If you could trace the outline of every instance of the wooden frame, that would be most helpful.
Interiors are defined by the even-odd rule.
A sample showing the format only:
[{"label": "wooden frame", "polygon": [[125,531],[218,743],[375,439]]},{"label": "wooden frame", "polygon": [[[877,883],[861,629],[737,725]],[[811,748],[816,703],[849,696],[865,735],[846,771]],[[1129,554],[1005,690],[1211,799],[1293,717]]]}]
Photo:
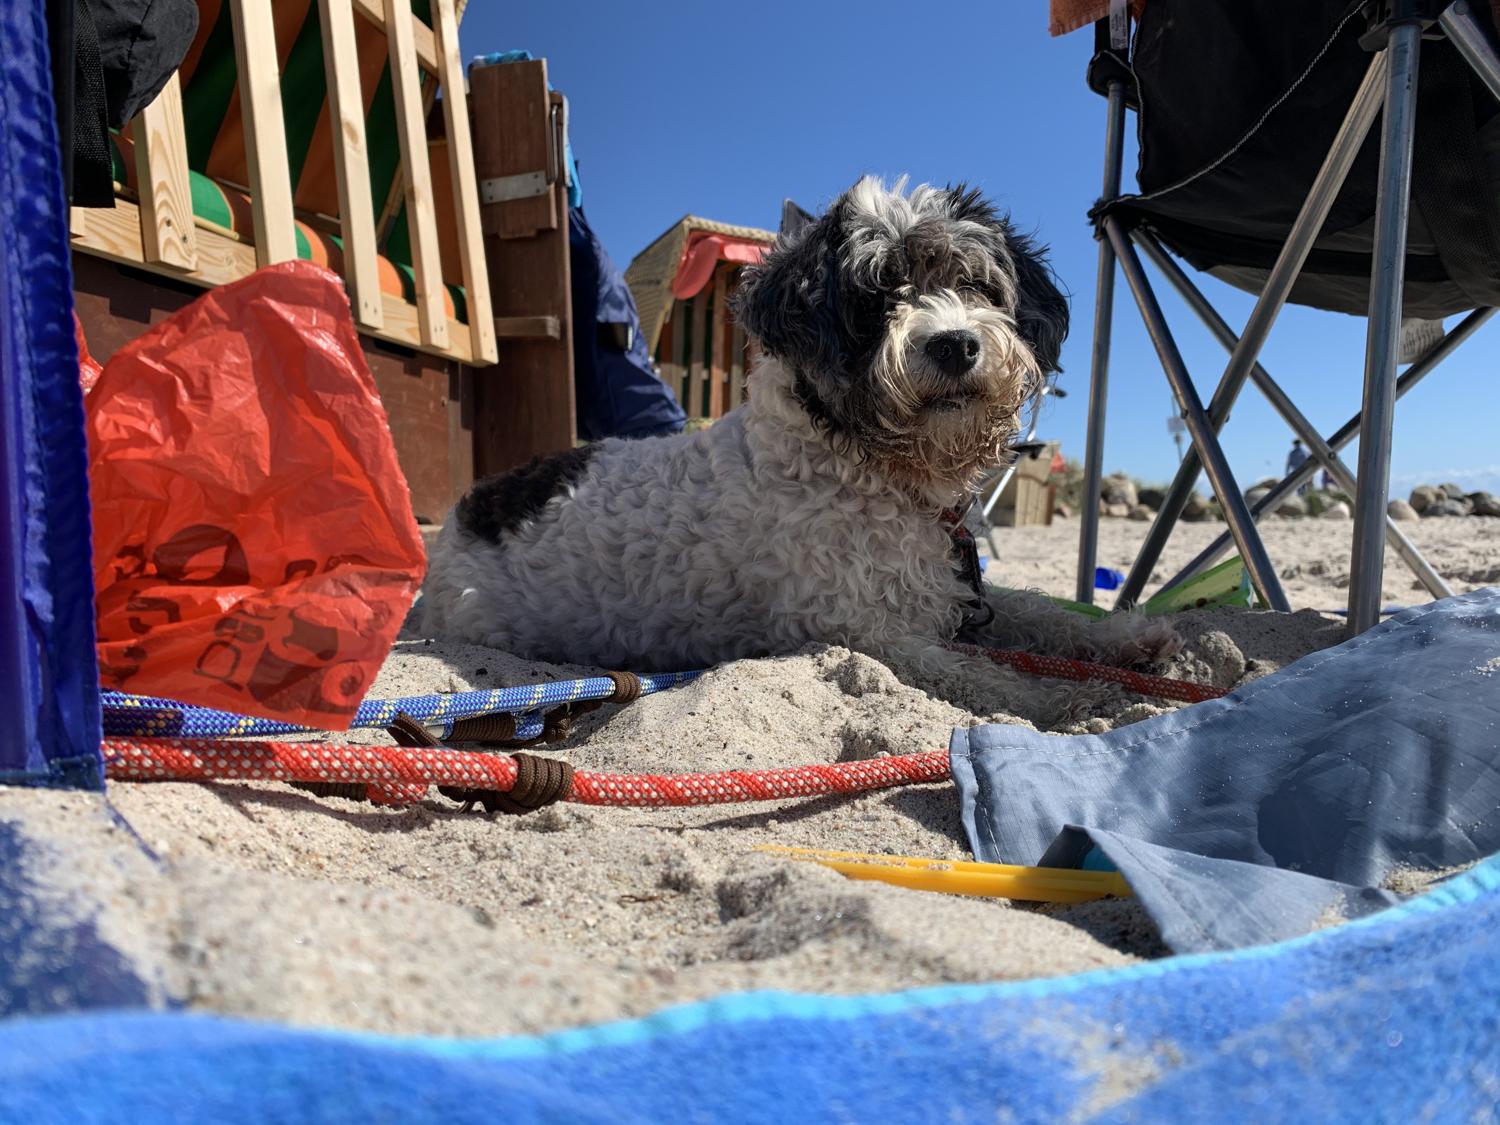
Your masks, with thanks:
[{"label": "wooden frame", "polygon": [[140,113],[132,125],[134,143],[144,260],[181,270],[193,270],[197,262],[196,239],[186,147],[180,81],[175,72],[155,100]]},{"label": "wooden frame", "polygon": [[[470,309],[483,309],[484,315],[470,315],[471,352],[481,363],[494,363],[498,357],[482,232],[467,100],[444,96],[443,103],[454,198],[454,214],[460,253],[463,280]],[[453,0],[434,0],[433,12],[440,81],[444,91],[464,90],[465,78],[460,56],[458,25]]]},{"label": "wooden frame", "polygon": [[262,266],[298,258],[291,181],[286,142],[274,24],[269,0],[229,0],[233,26],[255,238],[256,262]]},{"label": "wooden frame", "polygon": [[[483,240],[455,0],[434,0],[431,29],[413,17],[410,0],[317,0],[316,11],[321,27],[345,280],[357,324],[364,333],[401,345],[480,366],[497,362],[496,333]],[[179,78],[175,76],[131,125],[137,174],[137,204],[125,192],[113,211],[71,212],[72,245],[78,250],[203,286],[226,284],[262,266],[298,258],[298,232],[283,111],[273,0],[227,0],[232,23],[254,240],[194,218]],[[415,305],[382,291],[376,203],[372,196],[355,24],[356,14],[381,29],[387,37],[401,159],[397,191],[407,206],[416,294]],[[427,135],[427,108],[442,88],[458,256],[467,307],[467,326],[448,316]]]},{"label": "wooden frame", "polygon": [[[94,255],[127,266],[141,266],[144,260],[139,207],[125,199],[117,199],[115,208],[91,210],[82,233],[75,232],[73,245]],[[225,284],[250,274],[256,267],[255,249],[232,235],[201,228],[197,230],[198,266],[190,274],[168,269],[156,271],[205,287]],[[381,293],[383,328],[366,334],[406,347],[470,363],[467,329],[457,321],[450,319],[451,346],[445,351],[437,351],[423,346],[415,307],[398,297]]]},{"label": "wooden frame", "polygon": [[446,321],[443,312],[444,285],[438,246],[422,89],[418,76],[410,0],[384,0],[393,94],[396,104],[396,122],[402,157],[401,162],[418,318],[423,342],[440,351],[449,345]]},{"label": "wooden frame", "polygon": [[334,163],[339,195],[346,281],[357,320],[366,328],[377,329],[384,327],[372,187],[370,182],[363,102],[360,86],[353,11],[350,0],[319,0],[319,16],[322,26],[330,124],[334,145]]}]

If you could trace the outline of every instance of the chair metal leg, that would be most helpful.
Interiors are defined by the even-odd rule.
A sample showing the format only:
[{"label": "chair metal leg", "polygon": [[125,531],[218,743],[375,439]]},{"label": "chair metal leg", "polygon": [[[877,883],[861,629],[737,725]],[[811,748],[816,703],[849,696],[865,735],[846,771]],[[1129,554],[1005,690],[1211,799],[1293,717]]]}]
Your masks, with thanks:
[{"label": "chair metal leg", "polygon": [[[1405,372],[1397,382],[1396,392],[1398,400],[1433,370],[1498,311],[1493,308],[1482,308],[1469,314]],[[1280,503],[1314,475],[1317,465],[1310,458],[1305,464],[1284,478],[1252,506],[1252,515],[1258,519],[1267,511],[1274,511]],[[1218,561],[1234,543],[1227,530],[1219,536],[1177,574],[1164,584],[1164,588],[1171,588],[1201,574]],[[1334,451],[1340,450],[1360,435],[1363,414],[1356,413],[1328,439],[1326,444]]]},{"label": "chair metal leg", "polygon": [[[1083,489],[1081,504],[1078,572],[1075,594],[1076,600],[1087,605],[1093,602],[1099,519],[1099,495],[1102,476],[1109,362],[1114,298],[1115,256],[1108,239],[1101,237],[1098,264]],[[1116,80],[1109,82],[1103,199],[1111,199],[1119,195],[1122,173],[1125,107],[1123,82]]]},{"label": "chair metal leg", "polygon": [[1467,0],[1457,0],[1440,15],[1439,23],[1448,38],[1485,83],[1496,98],[1500,98],[1500,58],[1476,20]]},{"label": "chair metal leg", "polygon": [[[1290,427],[1307,445],[1313,460],[1327,470],[1351,497],[1357,493],[1355,476],[1291,399],[1260,363],[1256,362],[1251,368],[1250,378]],[[1211,303],[1153,237],[1138,228],[1133,234],[1134,239],[1224,347],[1233,352],[1239,340]],[[1386,537],[1434,598],[1450,597],[1453,591],[1394,522],[1386,517]],[[1258,517],[1258,510],[1252,510],[1252,517]]]},{"label": "chair metal leg", "polygon": [[1104,218],[1104,227],[1154,344],[1196,450],[1212,486],[1221,503],[1232,534],[1246,562],[1252,582],[1263,603],[1276,610],[1291,611],[1275,571],[1256,530],[1247,505],[1233,477],[1210,420],[1169,329],[1133,245],[1112,217]]},{"label": "chair metal leg", "polygon": [[[1011,464],[1004,471],[988,497],[982,504],[981,513],[987,520],[1003,492],[1017,471],[1016,464]],[[1021,440],[1023,444],[1031,442],[1038,431],[1040,422],[1040,403],[1037,404],[1032,421],[1026,434]]]},{"label": "chair metal leg", "polygon": [[[1386,67],[1384,51],[1374,57],[1266,282],[1209,404],[1209,420],[1215,434],[1223,425],[1290,291],[1380,108]],[[1187,451],[1145,541],[1121,589],[1117,604],[1132,605],[1139,599],[1203,468],[1194,450]]]},{"label": "chair metal leg", "polygon": [[1409,212],[1421,29],[1417,22],[1392,25],[1385,52],[1389,57],[1384,108],[1364,380],[1363,435],[1360,443],[1349,604],[1349,636],[1355,636],[1379,623],[1382,594],[1385,544],[1383,530],[1388,500],[1396,382]]}]

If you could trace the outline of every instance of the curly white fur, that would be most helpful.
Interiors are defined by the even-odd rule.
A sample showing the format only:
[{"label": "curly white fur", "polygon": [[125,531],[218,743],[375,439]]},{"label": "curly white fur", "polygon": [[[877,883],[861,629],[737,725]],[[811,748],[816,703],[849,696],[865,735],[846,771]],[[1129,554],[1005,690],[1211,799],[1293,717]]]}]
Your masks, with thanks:
[{"label": "curly white fur", "polygon": [[[839,644],[877,657],[934,687],[961,663],[993,688],[992,708],[1044,723],[1061,719],[1068,693],[948,650],[974,593],[956,576],[949,532],[939,514],[964,496],[976,471],[999,458],[1042,374],[1040,362],[1017,328],[1010,258],[997,252],[985,268],[1010,277],[988,301],[954,285],[898,289],[859,390],[870,397],[860,425],[883,427],[875,456],[836,440],[808,407],[806,382],[793,358],[766,355],[750,375],[751,400],[706,430],[676,437],[599,443],[577,479],[518,526],[487,539],[450,515],[433,548],[421,604],[426,632],[547,660],[642,670],[675,670],[794,650],[812,641]],[[990,593],[996,615],[980,642],[1131,662],[1161,655],[1174,645],[1171,630],[1126,618],[1096,626],[1032,593]],[[859,240],[869,236],[891,253],[907,234],[902,221],[934,212],[932,189],[917,189],[902,207],[862,184],[851,193],[844,254],[856,274],[880,257]],[[975,333],[982,345],[974,367],[960,376],[944,375],[923,353],[929,338],[957,330]],[[954,262],[973,252],[965,219],[949,234],[964,246]]]}]

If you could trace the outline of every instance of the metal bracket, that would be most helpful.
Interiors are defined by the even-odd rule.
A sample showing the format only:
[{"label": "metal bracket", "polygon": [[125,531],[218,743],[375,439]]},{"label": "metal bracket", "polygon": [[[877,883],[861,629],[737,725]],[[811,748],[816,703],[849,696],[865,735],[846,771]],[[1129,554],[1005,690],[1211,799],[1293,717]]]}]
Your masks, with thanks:
[{"label": "metal bracket", "polygon": [[481,203],[490,204],[535,197],[546,194],[550,180],[545,171],[535,171],[480,180],[479,187]]},{"label": "metal bracket", "polygon": [[1423,30],[1423,38],[1436,39],[1442,37],[1434,26],[1442,13],[1454,0],[1371,0],[1364,10],[1368,20],[1368,29],[1359,39],[1360,46],[1367,51],[1379,51],[1385,47],[1390,28],[1401,24],[1418,23]]}]

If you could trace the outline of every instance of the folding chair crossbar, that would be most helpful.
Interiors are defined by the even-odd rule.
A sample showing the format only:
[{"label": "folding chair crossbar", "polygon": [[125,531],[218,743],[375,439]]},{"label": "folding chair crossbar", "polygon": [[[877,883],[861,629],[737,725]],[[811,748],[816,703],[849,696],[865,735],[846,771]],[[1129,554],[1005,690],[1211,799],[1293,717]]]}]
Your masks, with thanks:
[{"label": "folding chair crossbar", "polygon": [[[1125,230],[1120,219],[1104,208],[1098,221],[1102,236],[1085,471],[1085,498],[1097,498],[1101,474],[1114,264],[1123,270],[1193,440],[1117,601],[1126,607],[1139,599],[1201,471],[1206,470],[1230,528],[1168,585],[1200,572],[1233,541],[1239,548],[1258,593],[1274,609],[1288,606],[1254,521],[1322,466],[1356,497],[1349,609],[1350,634],[1356,634],[1378,622],[1386,542],[1392,545],[1434,596],[1448,596],[1450,589],[1386,513],[1395,401],[1491,316],[1494,310],[1478,309],[1398,380],[1396,375],[1406,251],[1422,21],[1408,13],[1375,30],[1384,36],[1270,273],[1243,332],[1237,337],[1155,239],[1141,229]],[[1257,359],[1377,115],[1382,123],[1362,410],[1326,444]],[[1311,458],[1250,509],[1237,489],[1217,437],[1246,379],[1252,380],[1313,453]],[[1139,245],[1232,355],[1206,410],[1177,349],[1135,249]],[[1440,13],[1440,27],[1486,84],[1500,98],[1500,60],[1464,0],[1458,0]],[[1123,89],[1111,81],[1104,202],[1119,197]],[[1083,505],[1077,599],[1091,602],[1099,516],[1096,502]],[[1336,455],[1361,430],[1367,435],[1361,444],[1357,477]]]},{"label": "folding chair crossbar", "polygon": [[[1483,307],[1469,314],[1407,369],[1397,381],[1396,396],[1398,401],[1500,310]],[[1315,459],[1311,458],[1301,466],[1287,475],[1252,506],[1252,513],[1257,519],[1265,513],[1275,511],[1285,499],[1313,477],[1318,467]],[[1234,543],[1227,530],[1163,585],[1163,590],[1179,585],[1209,569]],[[1364,415],[1359,411],[1325,441],[1327,446],[1333,453],[1342,449],[1359,436]]]},{"label": "folding chair crossbar", "polygon": [[[1358,494],[1355,475],[1261,364],[1257,362],[1251,367],[1250,378],[1293,431],[1307,445],[1314,463],[1324,468],[1351,497]],[[1132,235],[1137,243],[1225,348],[1233,353],[1238,343],[1238,338],[1208,300],[1158,242],[1138,228]],[[1386,516],[1386,537],[1431,594],[1438,598],[1451,596],[1453,592],[1395,523]],[[1254,519],[1262,509],[1257,506],[1250,512]],[[1163,588],[1168,588],[1180,579],[1175,579]]]}]

